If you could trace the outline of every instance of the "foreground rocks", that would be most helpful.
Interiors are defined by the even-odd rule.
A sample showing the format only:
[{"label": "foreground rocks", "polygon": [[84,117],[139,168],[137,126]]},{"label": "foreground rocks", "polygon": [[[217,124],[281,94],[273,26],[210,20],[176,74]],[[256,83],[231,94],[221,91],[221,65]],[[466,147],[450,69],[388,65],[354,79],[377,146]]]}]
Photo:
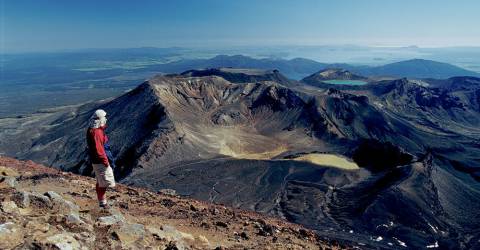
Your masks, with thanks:
[{"label": "foreground rocks", "polygon": [[6,249],[15,247],[19,245],[23,242],[23,233],[21,227],[17,224],[13,222],[10,221],[2,224],[0,224],[0,249]]},{"label": "foreground rocks", "polygon": [[7,158],[0,157],[0,188],[0,249],[336,249],[340,247],[330,241],[316,237],[312,232],[299,226],[250,212],[231,209],[220,205],[214,205],[198,201],[179,198],[174,191],[156,194],[145,190],[120,185],[114,190],[108,191],[109,199],[113,206],[108,210],[98,208],[94,191],[94,179],[61,172],[29,162],[22,162]]}]

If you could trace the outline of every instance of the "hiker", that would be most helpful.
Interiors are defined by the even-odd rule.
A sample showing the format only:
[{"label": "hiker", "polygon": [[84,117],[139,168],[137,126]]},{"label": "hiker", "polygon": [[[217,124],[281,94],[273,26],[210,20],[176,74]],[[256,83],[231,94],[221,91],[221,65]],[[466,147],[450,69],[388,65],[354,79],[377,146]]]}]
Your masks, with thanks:
[{"label": "hiker", "polygon": [[93,170],[94,170],[97,182],[96,185],[96,192],[100,208],[109,208],[106,199],[105,194],[108,187],[115,187],[115,181],[112,167],[114,167],[113,157],[110,151],[110,147],[108,142],[108,138],[105,133],[107,119],[106,118],[106,111],[99,109],[92,115],[86,137],[87,139],[88,151]]}]

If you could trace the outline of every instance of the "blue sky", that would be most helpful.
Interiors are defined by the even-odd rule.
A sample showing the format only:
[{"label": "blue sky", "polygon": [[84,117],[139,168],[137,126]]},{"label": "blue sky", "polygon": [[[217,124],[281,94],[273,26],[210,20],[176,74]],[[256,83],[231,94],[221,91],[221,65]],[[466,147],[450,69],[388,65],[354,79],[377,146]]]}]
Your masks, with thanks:
[{"label": "blue sky", "polygon": [[158,47],[181,46],[225,46],[260,45],[264,46],[277,45],[324,45],[351,44],[381,46],[394,46],[417,45],[429,47],[450,46],[480,46],[480,1],[476,0],[443,1],[439,0],[339,0],[319,1],[255,0],[171,0],[145,1],[98,0],[94,1],[46,0],[0,0],[0,51],[5,52],[44,51],[86,48],[111,48],[153,46]]}]

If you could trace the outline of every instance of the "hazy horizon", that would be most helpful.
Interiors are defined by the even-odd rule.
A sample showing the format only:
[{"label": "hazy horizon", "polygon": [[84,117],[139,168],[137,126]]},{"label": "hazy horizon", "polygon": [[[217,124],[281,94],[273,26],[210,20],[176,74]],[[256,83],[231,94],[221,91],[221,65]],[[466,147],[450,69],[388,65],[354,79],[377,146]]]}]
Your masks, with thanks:
[{"label": "hazy horizon", "polygon": [[390,49],[415,48],[418,49],[480,49],[480,45],[476,46],[419,46],[414,44],[397,46],[370,45],[352,44],[328,44],[306,45],[295,44],[281,45],[272,44],[272,45],[257,46],[251,45],[225,46],[217,46],[213,45],[209,46],[154,46],[123,47],[96,47],[74,48],[66,48],[52,49],[38,50],[16,51],[6,51],[0,52],[0,54],[18,54],[41,53],[70,53],[90,51],[100,50],[145,49],[151,48],[156,49],[186,49],[211,50],[218,49],[216,50],[237,49],[256,49],[269,48],[273,49],[290,48],[316,48],[353,47],[377,49],[381,48]]},{"label": "hazy horizon", "polygon": [[303,1],[292,4],[288,1],[221,1],[215,0],[201,1],[144,1],[140,4],[127,1],[64,1],[60,2],[23,0],[15,1],[0,0],[1,26],[0,53],[49,52],[66,50],[120,48],[157,47],[195,47],[262,46],[329,46],[352,45],[374,47],[405,47],[414,45],[424,48],[453,47],[478,47],[480,43],[480,30],[476,28],[480,22],[476,10],[480,9],[480,2],[471,0],[457,2],[421,1],[382,1],[378,0],[358,1],[345,0],[335,1]]}]

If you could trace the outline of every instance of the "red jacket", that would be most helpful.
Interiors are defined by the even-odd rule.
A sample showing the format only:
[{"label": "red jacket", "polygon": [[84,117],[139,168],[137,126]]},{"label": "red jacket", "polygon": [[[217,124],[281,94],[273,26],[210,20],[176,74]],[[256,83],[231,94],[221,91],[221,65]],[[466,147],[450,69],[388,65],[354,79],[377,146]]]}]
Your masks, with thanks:
[{"label": "red jacket", "polygon": [[88,151],[91,163],[96,164],[103,164],[108,167],[109,163],[105,150],[104,146],[108,139],[104,131],[105,127],[101,127],[99,128],[88,128],[86,137],[87,139]]}]

